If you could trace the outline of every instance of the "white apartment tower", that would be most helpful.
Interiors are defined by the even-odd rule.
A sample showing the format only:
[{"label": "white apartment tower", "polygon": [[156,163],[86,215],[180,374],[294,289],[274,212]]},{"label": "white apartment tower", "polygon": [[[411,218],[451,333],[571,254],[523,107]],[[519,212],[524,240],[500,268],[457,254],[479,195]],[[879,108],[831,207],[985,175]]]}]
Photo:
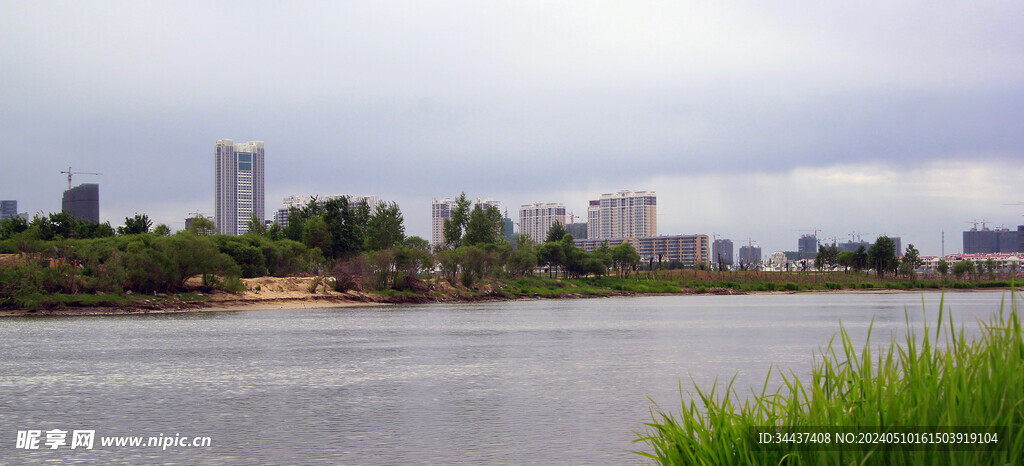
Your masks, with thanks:
[{"label": "white apartment tower", "polygon": [[519,212],[520,226],[520,234],[528,235],[530,239],[533,243],[543,243],[546,239],[548,231],[555,222],[565,225],[566,210],[564,204],[560,203],[535,203],[528,205],[522,205]]},{"label": "white apartment tower", "polygon": [[432,212],[431,216],[432,222],[432,226],[431,245],[435,247],[444,246],[445,242],[444,237],[444,222],[451,217],[451,211],[455,208],[456,204],[455,200],[448,198],[434,198],[432,202]]},{"label": "white apartment tower", "polygon": [[222,234],[237,235],[246,233],[250,218],[254,213],[259,221],[263,223],[265,215],[264,192],[264,144],[261,140],[236,144],[230,139],[222,139],[215,142],[215,225]]},{"label": "white apartment tower", "polygon": [[605,238],[636,238],[657,236],[657,205],[655,191],[631,191],[625,190],[614,193],[602,194],[599,200],[591,201],[588,210],[588,239]]}]

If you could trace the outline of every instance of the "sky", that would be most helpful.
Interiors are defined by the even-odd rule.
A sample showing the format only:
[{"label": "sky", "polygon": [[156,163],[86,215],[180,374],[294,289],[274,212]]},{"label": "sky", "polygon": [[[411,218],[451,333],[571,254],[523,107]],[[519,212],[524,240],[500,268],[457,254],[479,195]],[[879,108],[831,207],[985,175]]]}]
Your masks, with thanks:
[{"label": "sky", "polygon": [[1,0],[0,25],[0,199],[17,199],[20,212],[58,212],[68,167],[101,175],[77,175],[73,183],[100,183],[100,218],[116,227],[137,212],[179,230],[191,212],[214,213],[213,147],[216,139],[264,140],[268,216],[291,194],[372,194],[400,204],[408,234],[429,238],[431,198],[458,196],[498,198],[514,220],[522,203],[563,202],[569,212],[586,217],[587,200],[621,190],[656,190],[659,234],[706,234],[761,246],[764,253],[796,249],[798,236],[816,231],[821,240],[898,236],[928,255],[947,254],[962,250],[961,231],[984,219],[991,227],[1024,225],[1024,195],[1024,3],[1002,1],[779,1],[555,2],[547,1],[69,2]]}]

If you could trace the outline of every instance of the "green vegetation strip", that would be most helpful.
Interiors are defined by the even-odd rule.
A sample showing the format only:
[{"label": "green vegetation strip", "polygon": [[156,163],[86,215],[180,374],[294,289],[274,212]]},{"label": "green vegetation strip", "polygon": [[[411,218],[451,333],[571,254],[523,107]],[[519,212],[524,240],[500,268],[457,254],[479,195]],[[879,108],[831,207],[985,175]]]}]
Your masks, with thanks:
[{"label": "green vegetation strip", "polygon": [[[922,335],[915,332],[907,318],[908,333],[902,343],[894,339],[886,350],[874,357],[869,340],[859,352],[841,325],[838,350],[832,339],[813,369],[809,383],[780,372],[784,384],[774,393],[767,392],[768,377],[759,395],[755,393],[741,405],[730,381],[724,395],[695,387],[698,399],[684,400],[678,416],[654,406],[653,420],[635,441],[647,444],[654,452],[636,452],[663,464],[904,464],[933,465],[1024,464],[1024,349],[1018,303],[1011,291],[1011,313],[1004,314],[1005,303],[988,323],[980,322],[982,338],[968,341],[961,327],[957,333],[951,317],[944,323],[944,305],[940,303],[938,322],[933,331],[924,323]],[[878,444],[856,448],[801,448],[785,443],[762,443],[751,432],[766,427],[791,432],[816,429],[901,433],[916,429],[935,430],[965,429],[969,425],[998,435],[998,445],[904,445]]]}]

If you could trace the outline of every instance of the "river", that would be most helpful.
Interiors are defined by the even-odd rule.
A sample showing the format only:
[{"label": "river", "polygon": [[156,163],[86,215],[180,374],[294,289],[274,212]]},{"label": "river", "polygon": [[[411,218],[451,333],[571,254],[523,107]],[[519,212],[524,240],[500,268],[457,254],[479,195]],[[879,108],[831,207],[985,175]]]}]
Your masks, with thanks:
[{"label": "river", "polygon": [[[343,308],[94,317],[0,319],[0,463],[65,462],[223,464],[303,463],[376,464],[522,463],[635,464],[644,460],[629,451],[645,447],[631,442],[650,418],[648,398],[678,412],[681,389],[727,382],[734,376],[741,395],[761,386],[770,366],[808,374],[814,353],[838,331],[841,320],[860,347],[873,318],[873,341],[883,344],[905,329],[905,310],[920,329],[923,297],[933,327],[940,297],[939,293],[809,293],[729,296],[670,296]],[[976,320],[997,313],[1004,292],[946,293],[946,303],[969,334],[977,334]],[[133,447],[100,446],[100,436],[160,437],[210,437],[210,446]],[[17,431],[41,430],[40,450],[16,449]],[[72,430],[95,430],[95,447],[70,449]],[[47,430],[68,430],[68,444],[50,450],[44,443]]]}]

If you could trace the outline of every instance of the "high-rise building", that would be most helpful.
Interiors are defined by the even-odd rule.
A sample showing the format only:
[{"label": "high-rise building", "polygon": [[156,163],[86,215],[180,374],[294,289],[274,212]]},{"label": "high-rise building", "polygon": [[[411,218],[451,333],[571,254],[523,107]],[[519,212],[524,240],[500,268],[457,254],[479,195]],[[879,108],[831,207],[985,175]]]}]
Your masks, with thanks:
[{"label": "high-rise building", "polygon": [[616,193],[602,194],[595,209],[593,200],[588,208],[588,238],[633,238],[657,236],[657,205],[655,191],[632,191],[624,190]]},{"label": "high-rise building", "polygon": [[587,239],[588,228],[587,223],[581,222],[576,223],[570,223],[565,226],[567,233],[573,235],[574,238],[579,239]]},{"label": "high-rise building", "polygon": [[512,244],[516,244],[516,237],[514,231],[514,223],[512,219],[508,218],[506,212],[506,216],[502,220],[502,237],[508,242]]},{"label": "high-rise building", "polygon": [[533,203],[535,204],[522,205],[519,213],[520,223],[520,235],[527,234],[533,243],[543,243],[546,239],[548,231],[555,222],[565,225],[565,216],[566,212],[564,204],[560,203]]},{"label": "high-rise building", "polygon": [[236,144],[230,139],[222,139],[215,142],[215,225],[222,234],[237,235],[247,233],[248,223],[254,214],[261,224],[265,219],[264,186],[264,144],[261,140]]},{"label": "high-rise building", "polygon": [[717,264],[720,263],[727,266],[733,264],[734,254],[734,246],[732,241],[728,239],[716,239],[713,244],[713,255],[711,259],[713,264]]},{"label": "high-rise building", "polygon": [[98,184],[86,183],[70,189],[64,192],[62,202],[62,210],[70,214],[77,219],[95,222],[99,223],[99,203]]},{"label": "high-rise building", "polygon": [[798,243],[798,253],[817,253],[818,249],[818,241],[815,235],[808,234],[804,234],[799,238]]},{"label": "high-rise building", "polygon": [[744,265],[751,266],[749,265],[758,266],[761,262],[761,248],[758,246],[741,246],[739,249],[739,263]]},{"label": "high-rise building", "polygon": [[979,230],[973,227],[971,230],[963,232],[963,254],[988,253],[995,253],[999,252],[999,247],[1000,231],[984,228]]},{"label": "high-rise building", "polygon": [[17,200],[0,200],[0,220],[2,220],[11,217],[17,216]]},{"label": "high-rise building", "polygon": [[497,209],[500,213],[501,209],[501,203],[500,201],[488,198],[477,198],[473,200],[474,208],[477,204],[485,211],[490,207]]},{"label": "high-rise building", "polygon": [[598,239],[600,232],[600,200],[590,200],[589,203],[587,213],[587,232],[586,239]]},{"label": "high-rise building", "polygon": [[456,201],[449,198],[434,198],[432,202],[432,214],[431,212],[432,225],[431,244],[435,247],[441,247],[445,245],[444,232],[444,224],[451,216],[451,212],[455,209]]}]

